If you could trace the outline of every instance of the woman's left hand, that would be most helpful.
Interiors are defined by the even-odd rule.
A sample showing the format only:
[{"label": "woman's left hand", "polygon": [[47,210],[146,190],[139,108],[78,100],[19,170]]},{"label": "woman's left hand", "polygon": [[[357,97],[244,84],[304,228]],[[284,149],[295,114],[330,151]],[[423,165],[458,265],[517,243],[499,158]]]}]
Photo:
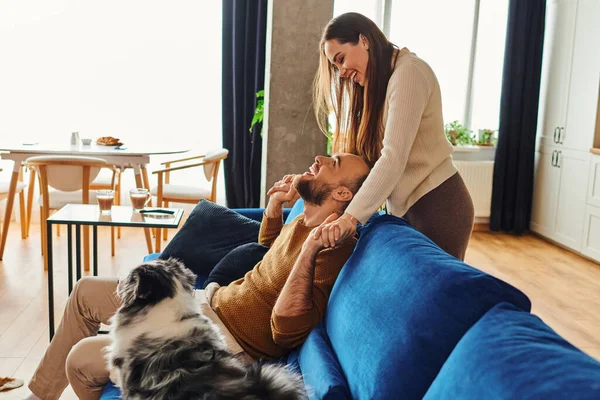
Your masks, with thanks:
[{"label": "woman's left hand", "polygon": [[346,213],[341,217],[331,221],[331,216],[317,228],[313,235],[315,239],[320,239],[324,247],[333,247],[341,243],[356,234],[356,219],[351,215]]}]

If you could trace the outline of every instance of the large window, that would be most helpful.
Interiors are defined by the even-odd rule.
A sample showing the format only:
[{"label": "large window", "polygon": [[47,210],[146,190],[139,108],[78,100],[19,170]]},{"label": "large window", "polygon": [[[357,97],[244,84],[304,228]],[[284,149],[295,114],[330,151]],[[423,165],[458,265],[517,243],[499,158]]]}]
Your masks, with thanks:
[{"label": "large window", "polygon": [[[16,138],[23,141],[51,141],[68,143],[71,131],[79,131],[82,137],[112,136],[121,138],[132,150],[137,143],[151,142],[157,145],[174,142],[198,152],[222,146],[221,113],[221,1],[180,0],[173,2],[158,0],[115,0],[93,1],[65,0],[0,0],[0,111],[0,142]],[[190,180],[185,173],[172,175],[174,182]],[[133,182],[130,170],[123,183]],[[195,173],[200,184],[202,174],[200,170]],[[225,195],[221,187],[219,196]]]},{"label": "large window", "polygon": [[444,119],[446,123],[456,120],[468,125],[475,133],[479,129],[498,129],[499,119],[499,110],[507,16],[508,0],[375,0],[369,1],[335,0],[334,15],[349,11],[360,12],[372,19],[387,33],[389,39],[401,48],[406,47],[430,64],[439,79],[442,94]]}]

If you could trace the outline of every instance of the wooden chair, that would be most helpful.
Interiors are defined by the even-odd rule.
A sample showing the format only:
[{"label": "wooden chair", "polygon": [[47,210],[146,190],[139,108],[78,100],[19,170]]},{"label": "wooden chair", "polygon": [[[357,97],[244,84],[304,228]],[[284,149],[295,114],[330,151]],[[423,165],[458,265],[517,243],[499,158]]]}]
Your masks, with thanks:
[{"label": "wooden chair", "polygon": [[[25,206],[25,190],[26,186],[23,182],[23,167],[20,167],[19,179],[17,183],[16,191],[19,195],[19,206],[21,227],[21,231],[22,239],[26,239],[28,235],[27,228],[27,216]],[[9,193],[9,182],[0,182],[0,200],[3,200],[7,198]],[[5,215],[4,218],[11,218],[11,215]]]},{"label": "wooden chair", "polygon": [[[229,151],[226,149],[219,149],[202,155],[164,162],[164,168],[153,172],[153,174],[158,174],[158,186],[151,188],[151,194],[157,197],[157,207],[168,207],[170,202],[195,204],[204,199],[214,202],[216,201],[217,187],[217,178],[221,161],[227,158]],[[211,187],[182,185],[170,184],[170,173],[176,171],[198,167],[203,166],[204,176],[208,182],[212,182]],[[155,251],[160,252],[161,229],[157,229],[155,234],[156,236],[156,247]],[[172,166],[172,164],[180,163],[194,160],[200,160],[202,161],[178,166]],[[164,233],[163,240],[167,240],[167,230],[163,229]]]},{"label": "wooden chair", "polygon": [[[42,235],[42,254],[44,254],[44,268],[47,269],[47,244],[46,235],[51,233],[46,232],[46,221],[50,214],[50,210],[57,210],[68,204],[95,204],[95,191],[90,191],[90,185],[102,168],[110,168],[104,159],[92,157],[70,156],[38,156],[29,158],[25,161],[26,165],[35,170],[39,176],[40,192],[40,222]],[[84,270],[89,271],[90,264],[89,227],[83,226],[83,246]]]}]

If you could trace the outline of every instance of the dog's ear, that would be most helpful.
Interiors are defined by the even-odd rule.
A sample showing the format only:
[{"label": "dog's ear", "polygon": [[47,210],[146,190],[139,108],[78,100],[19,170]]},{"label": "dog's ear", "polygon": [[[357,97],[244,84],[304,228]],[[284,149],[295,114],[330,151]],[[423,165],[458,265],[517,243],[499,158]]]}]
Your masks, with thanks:
[{"label": "dog's ear", "polygon": [[150,275],[146,269],[141,269],[138,273],[137,285],[135,292],[135,297],[138,299],[146,299],[150,297],[152,291],[153,281],[154,280],[151,274]]},{"label": "dog's ear", "polygon": [[155,304],[166,298],[172,298],[175,293],[175,289],[171,274],[158,264],[145,264],[136,268],[137,276],[136,299],[142,303],[151,304]]}]

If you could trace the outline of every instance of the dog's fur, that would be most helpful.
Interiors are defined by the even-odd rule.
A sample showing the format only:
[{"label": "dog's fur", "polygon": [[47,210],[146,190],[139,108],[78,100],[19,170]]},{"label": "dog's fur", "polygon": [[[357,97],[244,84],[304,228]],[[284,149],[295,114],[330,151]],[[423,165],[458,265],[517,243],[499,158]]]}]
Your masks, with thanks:
[{"label": "dog's fur", "polygon": [[180,262],[174,259],[155,261],[138,266],[124,279],[119,282],[117,292],[123,303],[111,321],[111,345],[106,348],[108,365],[112,380],[122,389],[124,399],[306,399],[301,376],[280,365],[255,364],[248,367],[228,351],[225,341],[217,326],[200,312],[200,308],[194,297],[195,275]]}]

